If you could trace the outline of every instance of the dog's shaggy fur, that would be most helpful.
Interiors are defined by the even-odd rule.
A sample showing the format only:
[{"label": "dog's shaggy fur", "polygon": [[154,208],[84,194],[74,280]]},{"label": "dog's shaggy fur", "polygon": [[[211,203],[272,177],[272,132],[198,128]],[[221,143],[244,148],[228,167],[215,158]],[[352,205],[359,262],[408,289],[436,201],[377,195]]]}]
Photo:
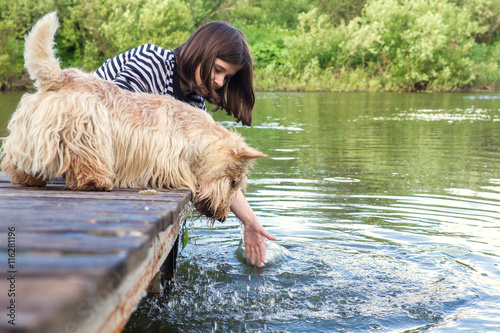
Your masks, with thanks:
[{"label": "dog's shaggy fur", "polygon": [[114,188],[163,188],[188,189],[192,191],[194,204],[198,211],[213,221],[226,219],[233,196],[241,188],[246,186],[246,174],[254,159],[265,155],[245,144],[241,136],[226,129],[211,118],[206,112],[166,96],[127,92],[93,74],[84,73],[76,69],[61,70],[53,49],[57,23],[56,13],[51,13],[41,19],[26,38],[25,57],[26,67],[38,90],[35,94],[25,94],[9,123],[10,134],[4,141],[2,152],[3,161],[1,166],[13,183],[29,186],[43,186],[58,175],[66,174],[66,187],[75,190],[110,190]]}]

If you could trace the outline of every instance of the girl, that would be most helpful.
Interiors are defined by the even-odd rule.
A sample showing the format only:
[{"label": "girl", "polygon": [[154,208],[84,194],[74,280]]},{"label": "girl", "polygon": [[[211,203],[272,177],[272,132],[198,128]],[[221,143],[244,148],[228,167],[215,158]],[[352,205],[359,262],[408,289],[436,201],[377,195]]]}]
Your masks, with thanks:
[{"label": "girl", "polygon": [[[211,22],[201,27],[182,45],[171,51],[154,45],[148,44],[135,48],[106,61],[95,73],[100,77],[114,82],[121,88],[135,92],[168,95],[206,111],[205,100],[223,109],[244,125],[250,126],[252,122],[252,112],[255,101],[252,58],[248,45],[242,32],[224,22]],[[245,227],[244,238],[247,258],[253,263],[260,267],[265,260],[266,247],[264,239],[275,240],[260,224],[255,214],[244,197],[242,192],[238,190],[231,205],[232,212],[241,220]]]}]

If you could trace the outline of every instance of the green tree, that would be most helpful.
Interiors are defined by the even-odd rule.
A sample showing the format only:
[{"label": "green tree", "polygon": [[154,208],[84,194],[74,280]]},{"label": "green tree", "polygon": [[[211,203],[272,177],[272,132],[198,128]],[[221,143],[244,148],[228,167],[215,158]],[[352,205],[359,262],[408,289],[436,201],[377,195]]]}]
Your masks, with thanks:
[{"label": "green tree", "polygon": [[58,53],[64,67],[79,67],[89,71],[95,70],[105,60],[129,49],[145,43],[151,43],[168,48],[173,48],[183,43],[202,24],[215,20],[225,20],[243,31],[247,37],[254,56],[257,88],[267,90],[371,90],[410,91],[422,89],[435,90],[454,90],[477,86],[493,88],[500,80],[500,2],[491,0],[288,0],[281,1],[261,0],[28,0],[18,1],[0,0],[0,89],[12,89],[30,84],[25,72],[23,54],[25,34],[41,16],[57,9],[61,23],[56,38]]}]

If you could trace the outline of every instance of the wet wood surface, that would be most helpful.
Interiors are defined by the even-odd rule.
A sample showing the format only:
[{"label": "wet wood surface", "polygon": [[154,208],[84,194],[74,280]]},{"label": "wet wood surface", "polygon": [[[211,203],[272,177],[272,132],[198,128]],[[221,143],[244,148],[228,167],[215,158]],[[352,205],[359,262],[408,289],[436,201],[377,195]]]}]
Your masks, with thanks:
[{"label": "wet wood surface", "polygon": [[132,312],[174,245],[190,206],[190,194],[186,191],[161,191],[155,194],[141,194],[139,189],[123,189],[106,192],[86,192],[66,190],[61,179],[43,187],[24,187],[10,184],[5,174],[0,172],[0,245],[2,253],[0,264],[2,275],[0,282],[0,304],[2,316],[0,323],[0,332],[87,332],[121,332]]}]

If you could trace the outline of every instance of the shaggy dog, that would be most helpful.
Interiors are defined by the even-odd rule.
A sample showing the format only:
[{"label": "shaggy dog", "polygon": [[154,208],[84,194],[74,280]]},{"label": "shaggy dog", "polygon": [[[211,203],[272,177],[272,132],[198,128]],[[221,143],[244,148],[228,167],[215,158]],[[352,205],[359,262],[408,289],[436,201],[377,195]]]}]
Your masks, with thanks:
[{"label": "shaggy dog", "polygon": [[26,38],[25,53],[25,63],[31,78],[36,81],[37,93],[23,96],[8,125],[10,133],[4,140],[1,156],[3,160],[1,166],[13,183],[28,186],[43,186],[58,175],[66,174],[66,187],[75,190],[97,190],[108,191],[114,188],[159,188],[187,189],[192,191],[195,208],[212,221],[223,221],[228,217],[230,204],[235,193],[246,186],[246,174],[254,159],[266,156],[245,144],[241,136],[224,128],[203,111],[167,96],[128,92],[94,74],[84,73],[76,69],[61,70],[53,48],[58,23],[56,13],[51,13],[41,19]]}]

